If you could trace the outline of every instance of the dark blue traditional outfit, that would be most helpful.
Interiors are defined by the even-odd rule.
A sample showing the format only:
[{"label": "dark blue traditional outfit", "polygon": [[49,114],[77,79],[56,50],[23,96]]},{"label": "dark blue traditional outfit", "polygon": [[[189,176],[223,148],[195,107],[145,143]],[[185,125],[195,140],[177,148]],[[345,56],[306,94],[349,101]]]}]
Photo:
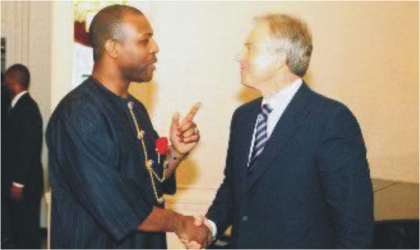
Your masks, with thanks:
[{"label": "dark blue traditional outfit", "polygon": [[[153,170],[162,178],[164,157],[158,162],[158,154],[155,147],[155,141],[158,137],[143,104],[130,95],[127,99],[119,97],[107,89],[92,77],[90,77],[65,97],[59,104],[52,116],[48,125],[46,137],[49,153],[49,176],[52,188],[51,244],[52,248],[166,248],[166,233],[149,233],[137,231],[137,227],[149,214],[154,206],[165,207],[158,200],[164,193],[173,194],[176,190],[175,174],[161,184],[154,176],[155,190],[152,185],[151,175],[145,165],[145,152],[154,163]],[[141,142],[137,137],[138,133],[133,117],[137,122],[140,130],[144,131],[145,150]],[[131,114],[129,106],[133,107]]]}]

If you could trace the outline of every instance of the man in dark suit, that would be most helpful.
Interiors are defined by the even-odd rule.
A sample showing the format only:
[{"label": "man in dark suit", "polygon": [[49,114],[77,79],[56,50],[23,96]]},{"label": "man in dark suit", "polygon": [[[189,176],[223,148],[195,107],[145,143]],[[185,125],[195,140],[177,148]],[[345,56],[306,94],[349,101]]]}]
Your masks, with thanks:
[{"label": "man in dark suit", "polygon": [[12,101],[10,106],[5,124],[2,130],[2,154],[1,159],[2,165],[2,207],[4,202],[6,207],[5,212],[7,211],[10,216],[9,220],[12,228],[12,234],[13,244],[18,248],[40,248],[39,230],[40,214],[40,203],[43,191],[43,173],[41,161],[42,139],[43,135],[42,128],[42,118],[37,104],[32,98],[28,92],[30,80],[30,74],[28,68],[20,64],[15,64],[6,70],[4,85],[8,90]]},{"label": "man in dark suit", "polygon": [[2,71],[1,76],[1,127],[3,127],[5,123],[9,108],[11,102],[9,93],[7,89],[3,84],[4,80],[4,74]]},{"label": "man in dark suit", "polygon": [[[1,212],[1,248],[7,249],[16,248],[13,244],[12,237],[12,228],[10,218],[10,214],[8,204],[9,195],[7,194],[4,199],[2,195]],[[2,71],[1,76],[1,84],[2,82],[1,89],[1,127],[3,132],[3,128],[5,123],[9,108],[10,104],[10,98],[9,93],[7,89],[3,84],[4,80],[4,74]]]},{"label": "man in dark suit", "polygon": [[193,118],[199,107],[194,107],[184,120],[180,122],[178,114],[174,115],[169,137],[173,146],[166,150],[167,143],[154,129],[146,109],[142,103],[129,94],[128,90],[131,82],[148,82],[152,79],[158,47],[153,38],[153,31],[146,17],[137,8],[121,5],[112,5],[101,10],[93,19],[89,30],[90,42],[93,48],[95,62],[92,76],[62,99],[52,115],[47,128],[46,138],[49,151],[49,173],[52,189],[51,238],[52,248],[118,248],[159,249],[166,248],[166,232],[175,232],[179,238],[194,239],[205,245],[211,242],[210,230],[205,226],[195,226],[193,217],[184,215],[165,209],[163,193],[173,194],[176,190],[175,171],[179,164],[197,144],[200,136]]},{"label": "man in dark suit", "polygon": [[[233,113],[224,179],[206,216],[196,218],[197,226],[204,222],[210,228],[216,237],[223,235],[228,226],[232,225],[231,248],[367,248],[371,246],[373,231],[373,194],[364,141],[357,120],[345,105],[313,92],[302,79],[308,67],[312,50],[312,39],[306,24],[295,18],[285,15],[274,14],[261,17],[247,39],[244,50],[240,57],[242,83],[261,92],[263,96],[240,107]],[[188,247],[200,247],[194,242],[187,242]]]}]

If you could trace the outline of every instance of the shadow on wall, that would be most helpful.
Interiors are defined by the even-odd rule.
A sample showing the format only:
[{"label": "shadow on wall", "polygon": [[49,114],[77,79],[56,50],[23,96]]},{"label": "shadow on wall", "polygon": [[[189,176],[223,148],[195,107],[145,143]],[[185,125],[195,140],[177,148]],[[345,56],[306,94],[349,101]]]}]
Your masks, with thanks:
[{"label": "shadow on wall", "polygon": [[303,76],[303,80],[310,88],[312,84],[312,79],[313,79],[310,69],[310,65],[308,69],[308,70],[304,77]]},{"label": "shadow on wall", "polygon": [[[184,162],[182,162],[180,166],[177,170],[176,172],[177,178],[177,185],[180,186],[187,187],[197,182],[199,174],[199,168],[198,163],[190,158],[186,158]],[[186,189],[181,189],[177,192],[183,192],[181,191]]]},{"label": "shadow on wall", "polygon": [[249,88],[244,86],[238,94],[237,97],[241,104],[244,104],[249,102],[255,99],[260,97],[262,95],[257,90]]}]

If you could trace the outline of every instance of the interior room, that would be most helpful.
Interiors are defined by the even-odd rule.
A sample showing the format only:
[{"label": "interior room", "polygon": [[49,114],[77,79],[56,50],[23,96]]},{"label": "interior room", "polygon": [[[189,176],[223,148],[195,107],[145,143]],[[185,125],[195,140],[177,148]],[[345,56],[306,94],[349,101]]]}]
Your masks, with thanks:
[{"label": "interior room", "polygon": [[[369,2],[231,1],[220,2],[214,1],[73,1],[1,1],[1,31],[2,73],[16,63],[26,65],[31,73],[31,95],[38,105],[42,116],[44,134],[52,113],[62,98],[89,77],[93,68],[93,50],[87,43],[89,26],[95,14],[104,7],[114,4],[130,5],[141,10],[150,22],[159,51],[153,79],[149,82],[132,83],[128,91],[145,105],[156,131],[162,136],[168,137],[173,114],[178,111],[184,117],[195,103],[200,102],[201,106],[194,119],[200,131],[200,142],[176,172],[177,194],[166,196],[166,207],[187,215],[201,215],[207,212],[224,177],[231,119],[234,112],[238,107],[261,96],[260,92],[244,87],[241,83],[240,66],[237,59],[247,37],[255,22],[255,17],[269,13],[283,13],[298,17],[308,24],[312,34],[313,50],[308,70],[303,79],[312,90],[345,104],[357,118],[367,150],[367,157],[374,190],[374,215],[376,223],[387,221],[417,221],[417,241],[418,245],[419,187],[419,2]],[[41,203],[40,227],[43,235],[43,248],[49,248],[51,200],[51,189],[48,173],[48,150],[44,138],[41,158],[44,177],[44,193]],[[182,243],[174,233],[167,233],[168,248],[185,248]],[[229,243],[218,241],[220,248]]]}]

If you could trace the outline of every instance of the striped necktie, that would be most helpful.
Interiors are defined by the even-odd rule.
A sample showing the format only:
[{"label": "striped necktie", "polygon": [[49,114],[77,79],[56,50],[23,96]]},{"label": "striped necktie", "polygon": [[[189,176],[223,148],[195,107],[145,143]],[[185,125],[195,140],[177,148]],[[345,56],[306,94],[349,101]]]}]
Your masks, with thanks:
[{"label": "striped necktie", "polygon": [[248,167],[248,171],[251,172],[253,169],[258,158],[263,151],[264,148],[269,138],[267,132],[268,115],[272,112],[272,109],[268,104],[264,104],[261,108],[261,110],[258,116],[258,120],[255,133],[255,137],[254,144],[250,160]]}]

